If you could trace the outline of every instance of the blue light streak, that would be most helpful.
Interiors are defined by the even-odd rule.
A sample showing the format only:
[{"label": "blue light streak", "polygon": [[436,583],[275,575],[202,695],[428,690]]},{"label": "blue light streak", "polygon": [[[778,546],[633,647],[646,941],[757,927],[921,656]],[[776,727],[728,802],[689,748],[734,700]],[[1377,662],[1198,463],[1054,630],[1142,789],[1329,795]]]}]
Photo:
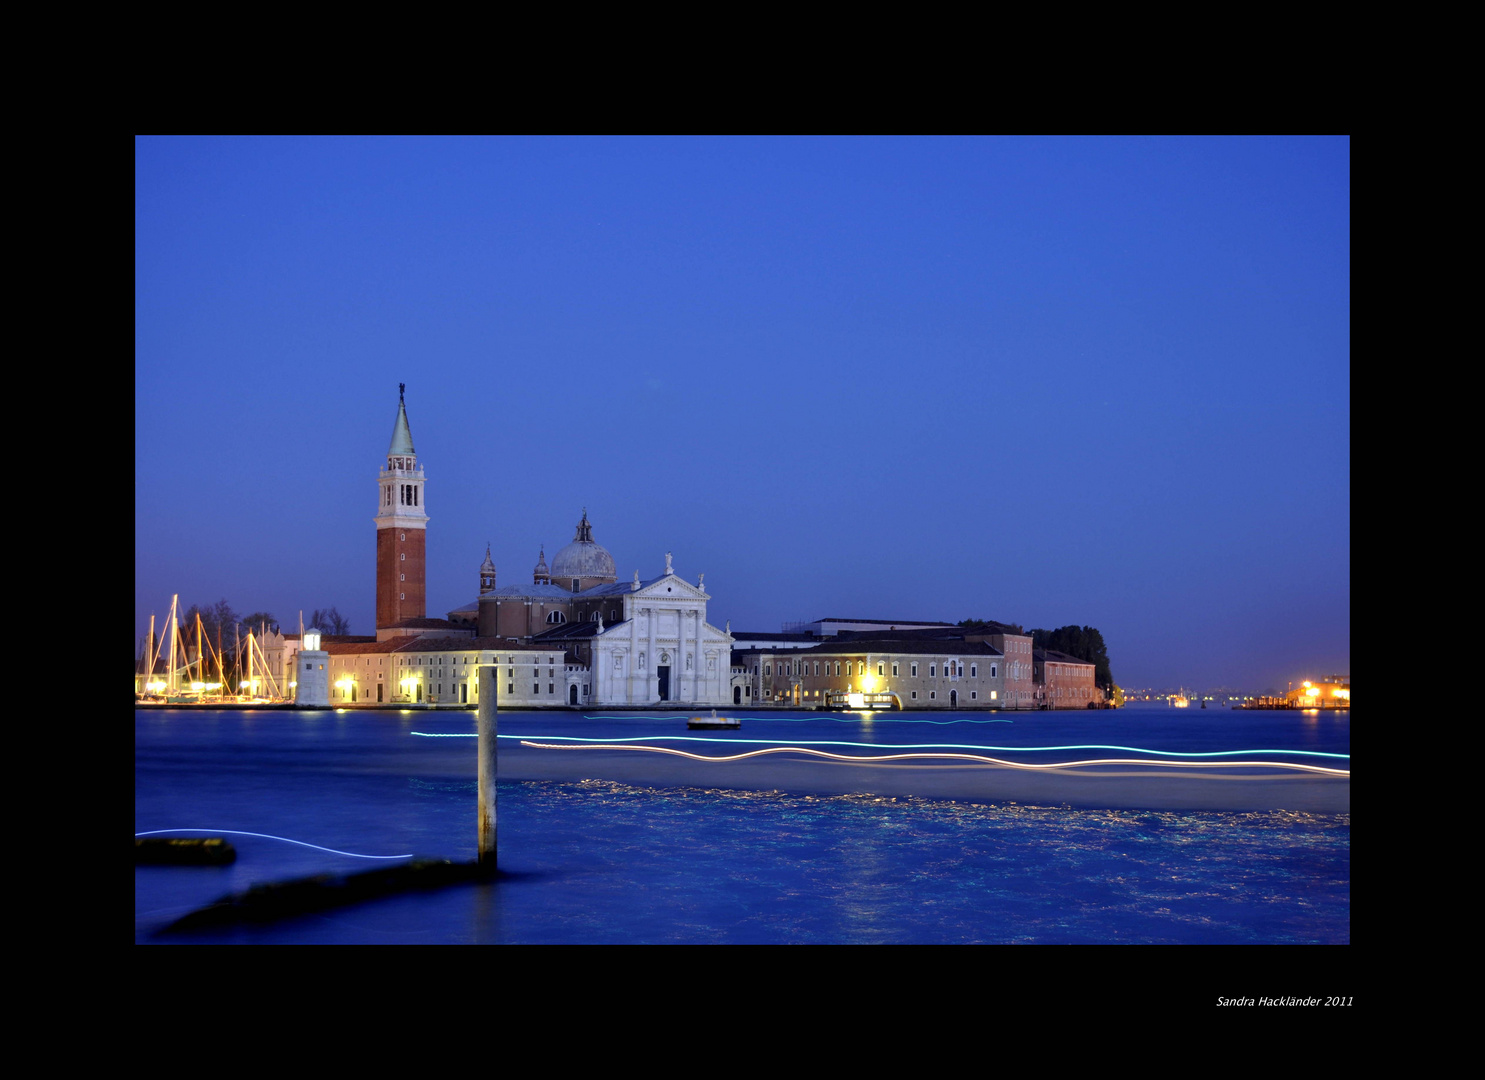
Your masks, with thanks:
[{"label": "blue light streak", "polygon": [[135,833],[136,837],[166,834],[191,833],[206,833],[214,835],[236,835],[270,839],[340,855],[369,859],[406,859],[415,857],[411,854],[403,855],[367,855],[342,851],[291,839],[262,833],[234,830],[185,828],[154,830]]}]

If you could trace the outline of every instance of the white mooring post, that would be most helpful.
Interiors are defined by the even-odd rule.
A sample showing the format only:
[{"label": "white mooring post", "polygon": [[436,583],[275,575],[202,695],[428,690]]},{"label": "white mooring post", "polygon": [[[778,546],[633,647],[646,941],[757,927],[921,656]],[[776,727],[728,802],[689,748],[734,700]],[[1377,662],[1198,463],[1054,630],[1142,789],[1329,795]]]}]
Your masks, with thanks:
[{"label": "white mooring post", "polygon": [[498,731],[497,708],[497,669],[490,665],[479,665],[478,672],[477,730],[478,734],[478,863],[485,868],[493,871],[496,867],[497,847],[496,787],[497,773],[496,743]]}]

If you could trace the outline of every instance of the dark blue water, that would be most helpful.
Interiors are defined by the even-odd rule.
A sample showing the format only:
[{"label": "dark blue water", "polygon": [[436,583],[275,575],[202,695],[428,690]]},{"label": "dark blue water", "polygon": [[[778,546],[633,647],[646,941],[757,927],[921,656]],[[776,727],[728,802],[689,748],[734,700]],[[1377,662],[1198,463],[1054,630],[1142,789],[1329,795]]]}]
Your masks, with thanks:
[{"label": "dark blue water", "polygon": [[[501,881],[391,898],[273,924],[183,937],[159,937],[156,932],[192,909],[257,883],[390,865],[356,856],[474,857],[475,739],[453,737],[472,731],[473,714],[202,712],[136,713],[136,831],[200,829],[262,833],[353,854],[335,854],[274,839],[232,835],[240,859],[230,868],[136,868],[137,941],[328,943],[976,942],[1291,943],[1349,942],[1349,814],[1286,808],[1294,788],[1279,786],[1275,806],[1244,810],[1099,806],[1074,783],[1066,803],[913,794],[940,789],[941,765],[916,763],[890,771],[892,794],[828,793],[848,771],[766,757],[728,768],[667,757],[664,772],[629,775],[606,766],[659,757],[598,750],[583,763],[555,752],[566,779],[501,781],[499,797]],[[921,714],[749,719],[742,730],[688,745],[679,718],[591,720],[576,714],[500,714],[502,774],[543,770],[545,758],[519,744],[563,735],[683,746],[709,755],[773,743],[945,744],[1021,748],[1094,744],[1189,752],[1234,750],[1307,751],[1349,755],[1349,715],[1128,710],[1115,713],[1030,714],[994,724],[986,714],[959,714],[961,723]],[[995,752],[1001,758],[1066,761],[1104,751]],[[1128,782],[1136,793],[1169,789],[1163,775]],[[1249,792],[1244,782],[1212,778],[1196,788]]]}]

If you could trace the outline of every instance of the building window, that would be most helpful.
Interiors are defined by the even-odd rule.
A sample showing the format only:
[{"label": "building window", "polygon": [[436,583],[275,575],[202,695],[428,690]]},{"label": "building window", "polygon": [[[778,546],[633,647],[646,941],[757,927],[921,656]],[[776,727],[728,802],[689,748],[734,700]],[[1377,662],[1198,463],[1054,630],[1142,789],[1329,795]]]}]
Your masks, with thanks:
[{"label": "building window", "polygon": [[[918,663],[913,663],[910,667],[910,672],[912,677],[918,677]],[[914,697],[916,697],[916,692],[914,692]]]},{"label": "building window", "polygon": [[977,700],[977,692],[971,690],[970,696],[972,700]]},{"label": "building window", "polygon": [[971,666],[971,677],[977,677],[977,665],[973,664]]},{"label": "building window", "polygon": [[930,691],[930,700],[936,700],[936,691]]},{"label": "building window", "polygon": [[930,671],[929,673],[930,677],[936,677],[936,665],[930,665]]},{"label": "building window", "polygon": [[894,662],[892,666],[892,673],[895,678],[899,675],[899,663]]},{"label": "building window", "polygon": [[878,676],[885,676],[885,664],[879,661],[878,666]]},{"label": "building window", "polygon": [[915,690],[911,692],[911,700],[916,700],[918,696],[918,692]]}]

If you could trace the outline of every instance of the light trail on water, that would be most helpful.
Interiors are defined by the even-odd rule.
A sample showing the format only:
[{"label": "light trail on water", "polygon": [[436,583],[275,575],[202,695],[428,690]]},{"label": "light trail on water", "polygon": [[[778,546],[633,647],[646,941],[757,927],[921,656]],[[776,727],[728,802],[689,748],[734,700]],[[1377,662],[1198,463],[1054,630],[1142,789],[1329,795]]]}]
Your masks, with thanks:
[{"label": "light trail on water", "polygon": [[274,840],[340,855],[359,858],[385,860],[390,859],[404,859],[413,858],[413,854],[399,855],[368,855],[343,851],[279,836],[248,831],[192,828],[166,829],[137,832],[136,837],[156,835],[188,833],[205,833],[213,835],[230,835],[247,836]]},{"label": "light trail on water", "polygon": [[[1302,750],[1257,749],[1202,752],[1183,752],[1100,744],[1076,744],[1026,747],[984,746],[973,744],[891,744],[828,740],[800,741],[799,746],[836,746],[869,749],[924,750],[942,749],[1025,753],[1091,750],[1118,751],[1168,757],[1197,758],[1213,758],[1225,756],[1275,754],[1330,758],[1349,760],[1349,754]],[[680,741],[734,746],[740,744],[770,746],[776,745],[773,740],[730,738],[722,739],[693,736],[652,735],[607,739],[560,735],[521,736],[499,735],[499,739],[518,740],[532,737],[583,744],[606,744]],[[412,735],[434,738],[477,738],[476,733],[428,733],[413,731]]]},{"label": "light trail on water", "polygon": [[968,761],[1030,771],[1045,771],[1108,765],[1129,765],[1171,768],[1265,768],[1288,769],[1350,779],[1350,771],[1309,764],[1271,761],[1212,761],[1190,762],[1156,761],[1140,759],[1091,759],[1068,762],[1043,764],[1021,763],[975,754],[945,752],[863,756],[841,754],[814,749],[808,746],[773,746],[732,755],[713,755],[697,754],[674,748],[623,743],[538,743],[522,739],[519,745],[535,749],[564,750],[623,750],[671,755],[706,763],[728,763],[778,753],[797,753],[833,761],[861,765],[871,765],[923,759]]}]

